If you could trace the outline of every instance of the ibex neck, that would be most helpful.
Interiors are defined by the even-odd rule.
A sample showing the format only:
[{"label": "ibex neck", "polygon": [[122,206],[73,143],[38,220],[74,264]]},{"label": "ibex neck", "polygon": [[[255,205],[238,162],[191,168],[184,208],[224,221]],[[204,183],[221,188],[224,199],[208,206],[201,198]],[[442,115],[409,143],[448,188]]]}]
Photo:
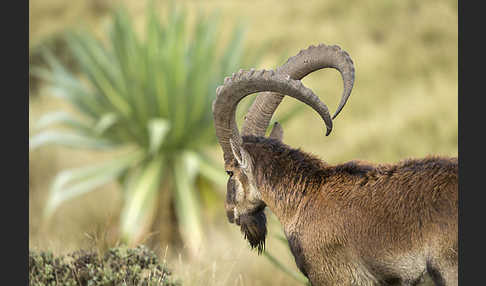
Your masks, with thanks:
[{"label": "ibex neck", "polygon": [[253,157],[255,166],[254,171],[255,178],[263,201],[278,218],[283,225],[293,220],[301,206],[308,203],[320,188],[326,176],[327,169],[325,164],[315,157],[305,153],[297,149],[293,149],[276,140],[260,137],[249,136],[244,138],[244,146]]}]

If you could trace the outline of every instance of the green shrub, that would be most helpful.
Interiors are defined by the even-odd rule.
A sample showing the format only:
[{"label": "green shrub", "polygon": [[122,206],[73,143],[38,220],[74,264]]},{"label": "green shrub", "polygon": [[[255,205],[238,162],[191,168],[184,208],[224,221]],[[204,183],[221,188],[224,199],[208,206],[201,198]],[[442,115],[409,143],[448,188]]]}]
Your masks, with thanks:
[{"label": "green shrub", "polygon": [[159,203],[160,192],[170,192],[180,233],[189,250],[197,250],[202,239],[201,207],[198,192],[198,185],[211,186],[218,183],[224,185],[226,180],[223,170],[215,166],[204,152],[216,143],[211,108],[216,88],[226,76],[243,67],[243,29],[239,27],[233,29],[225,46],[220,45],[221,33],[217,15],[197,16],[193,29],[188,29],[188,18],[185,11],[174,6],[167,12],[166,23],[161,23],[153,6],[149,4],[143,41],[135,31],[127,12],[121,8],[114,13],[112,26],[107,35],[106,43],[85,32],[72,32],[67,34],[66,40],[74,61],[79,68],[79,74],[75,74],[62,65],[57,58],[46,49],[45,59],[50,68],[31,68],[32,73],[50,82],[51,94],[69,102],[75,109],[79,116],[62,111],[45,114],[35,125],[40,129],[60,125],[68,128],[60,130],[43,130],[30,138],[30,149],[49,144],[103,150],[121,149],[127,151],[110,161],[59,173],[53,181],[45,211],[46,218],[50,216],[61,203],[98,188],[112,181],[119,181],[123,190],[124,204],[121,213],[120,225],[122,241],[135,245],[151,229]]},{"label": "green shrub", "polygon": [[180,283],[172,279],[170,271],[163,264],[159,263],[158,258],[155,253],[142,245],[140,245],[135,248],[114,248],[110,249],[102,256],[93,251],[80,250],[63,256],[55,256],[49,252],[39,251],[29,251],[29,284],[35,286],[46,285],[79,285],[83,286],[92,285],[112,286],[119,285],[133,286],[144,285],[173,286],[180,285]]}]

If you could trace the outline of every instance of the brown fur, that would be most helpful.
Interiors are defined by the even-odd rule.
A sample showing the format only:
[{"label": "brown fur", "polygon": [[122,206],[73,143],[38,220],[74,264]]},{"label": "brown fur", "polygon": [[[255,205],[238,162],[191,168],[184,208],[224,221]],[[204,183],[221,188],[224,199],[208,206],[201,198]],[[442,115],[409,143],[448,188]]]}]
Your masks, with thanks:
[{"label": "brown fur", "polygon": [[[247,215],[255,213],[256,207],[268,206],[282,224],[298,267],[309,279],[313,285],[416,285],[424,273],[428,272],[438,285],[457,285],[458,183],[458,159],[433,156],[420,159],[408,159],[395,164],[374,165],[369,163],[354,161],[334,166],[327,164],[313,156],[287,146],[277,140],[262,137],[244,136],[242,146],[253,158],[253,173],[261,198],[262,204],[252,204]],[[253,220],[246,228],[258,229],[256,237],[252,237],[251,245],[262,245],[262,217]],[[228,199],[226,209],[231,210],[235,202]],[[228,188],[228,198],[231,197],[231,188]],[[231,171],[239,172],[236,167]]]}]

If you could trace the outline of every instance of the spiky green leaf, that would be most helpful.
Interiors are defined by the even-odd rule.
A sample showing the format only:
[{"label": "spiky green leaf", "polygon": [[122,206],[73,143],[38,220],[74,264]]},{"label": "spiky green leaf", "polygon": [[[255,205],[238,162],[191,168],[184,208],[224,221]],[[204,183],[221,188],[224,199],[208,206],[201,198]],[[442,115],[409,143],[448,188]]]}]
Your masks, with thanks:
[{"label": "spiky green leaf", "polygon": [[194,253],[198,250],[201,245],[203,232],[201,222],[200,200],[198,199],[198,195],[195,189],[195,181],[199,166],[197,155],[192,152],[184,152],[177,156],[174,163],[175,196],[176,214],[179,222],[181,234],[188,248]]},{"label": "spiky green leaf", "polygon": [[31,151],[39,147],[46,145],[53,144],[68,147],[75,148],[98,149],[109,149],[117,146],[117,144],[103,138],[97,138],[79,133],[72,133],[57,131],[44,131],[32,136],[29,140],[29,147]]},{"label": "spiky green leaf", "polygon": [[306,285],[310,285],[310,284],[307,278],[301,274],[295,271],[293,271],[288,268],[284,265],[277,259],[271,254],[268,251],[264,250],[263,254],[271,263],[281,271],[293,278],[296,281],[302,284]]},{"label": "spiky green leaf", "polygon": [[54,126],[55,125],[65,126],[69,127],[73,129],[77,132],[87,134],[91,133],[92,129],[91,124],[81,121],[76,118],[69,113],[62,111],[57,111],[53,112],[50,112],[43,115],[35,122],[35,129],[42,129]]},{"label": "spiky green leaf", "polygon": [[149,136],[150,139],[149,152],[153,154],[157,152],[160,148],[170,128],[170,125],[168,121],[164,119],[158,118],[154,118],[156,119],[151,119],[148,124]]},{"label": "spiky green leaf", "polygon": [[118,157],[115,159],[101,164],[88,166],[70,170],[63,171],[56,176],[50,188],[49,194],[44,212],[44,217],[50,217],[60,204],[66,201],[91,191],[114,180],[125,170],[137,161],[141,159],[142,153],[140,152],[132,152]]},{"label": "spiky green leaf", "polygon": [[158,191],[160,187],[163,169],[163,157],[157,157],[148,161],[133,172],[126,185],[124,201],[124,205],[122,210],[120,219],[122,240],[130,244],[136,243],[147,230],[147,227],[151,224],[157,205]]}]

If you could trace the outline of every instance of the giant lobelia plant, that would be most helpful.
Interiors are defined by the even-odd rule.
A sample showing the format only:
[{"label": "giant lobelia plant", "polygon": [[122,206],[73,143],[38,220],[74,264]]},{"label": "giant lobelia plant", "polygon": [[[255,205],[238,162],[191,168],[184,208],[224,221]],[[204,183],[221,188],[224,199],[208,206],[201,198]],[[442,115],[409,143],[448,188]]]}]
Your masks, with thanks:
[{"label": "giant lobelia plant", "polygon": [[[64,202],[96,189],[112,181],[120,181],[124,202],[120,217],[121,240],[134,245],[149,231],[155,216],[161,192],[171,192],[180,233],[187,247],[194,252],[200,245],[203,235],[201,224],[201,208],[197,182],[201,180],[211,183],[224,183],[226,179],[213,165],[204,152],[216,143],[210,105],[215,97],[215,90],[225,77],[243,66],[243,29],[239,26],[233,29],[229,40],[225,46],[221,46],[219,19],[216,15],[196,17],[193,29],[188,29],[188,19],[186,11],[174,6],[170,8],[165,23],[161,23],[152,5],[149,5],[143,41],[136,32],[125,9],[115,10],[106,41],[100,40],[86,32],[69,32],[66,38],[70,52],[80,71],[78,75],[64,67],[50,51],[44,51],[48,68],[34,67],[31,72],[49,82],[50,94],[69,102],[78,113],[73,114],[62,111],[47,113],[35,125],[42,130],[30,138],[30,149],[49,144],[57,144],[70,147],[103,150],[121,149],[125,153],[103,163],[60,172],[52,183],[45,211],[46,218],[51,216],[58,206]],[[51,129],[61,124],[68,129]],[[248,63],[255,65],[256,60]]]}]

